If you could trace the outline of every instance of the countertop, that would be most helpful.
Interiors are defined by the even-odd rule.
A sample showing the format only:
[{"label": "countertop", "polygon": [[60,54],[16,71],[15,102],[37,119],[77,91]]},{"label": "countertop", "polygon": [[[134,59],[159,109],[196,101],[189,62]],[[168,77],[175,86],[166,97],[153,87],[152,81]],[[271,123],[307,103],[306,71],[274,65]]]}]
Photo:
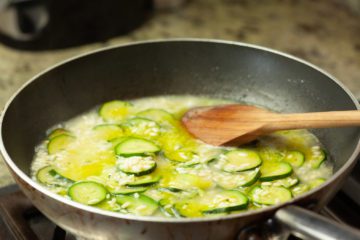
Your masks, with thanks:
[{"label": "countertop", "polygon": [[[193,0],[178,9],[156,11],[148,21],[131,33],[102,42],[71,48],[53,51],[32,52],[15,50],[0,44],[0,104],[1,108],[13,93],[24,83],[37,73],[67,58],[96,49],[108,46],[141,40],[171,38],[181,37],[210,38],[232,40],[265,46],[289,53],[319,66],[336,77],[348,87],[359,100],[360,98],[360,16],[351,11],[337,1],[323,0],[314,1],[306,0],[261,1],[255,0]],[[0,163],[0,187],[13,182],[1,158]]]}]

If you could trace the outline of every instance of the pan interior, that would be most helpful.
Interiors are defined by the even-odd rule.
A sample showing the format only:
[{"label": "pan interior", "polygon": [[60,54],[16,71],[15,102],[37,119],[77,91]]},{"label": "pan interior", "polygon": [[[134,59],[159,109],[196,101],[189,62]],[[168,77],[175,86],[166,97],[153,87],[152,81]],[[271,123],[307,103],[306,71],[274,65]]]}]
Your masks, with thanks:
[{"label": "pan interior", "polygon": [[[55,124],[69,119],[86,111],[103,102],[115,99],[130,99],[161,95],[198,95],[229,99],[262,106],[280,112],[306,112],[357,109],[349,95],[338,84],[322,73],[311,67],[288,57],[259,49],[240,45],[199,41],[170,41],[138,44],[104,50],[65,63],[37,77],[17,94],[7,109],[3,119],[2,136],[6,151],[18,167],[29,176],[35,146],[44,138],[45,131]],[[334,162],[335,171],[341,168],[355,150],[360,137],[360,128],[318,129],[314,131],[325,146]]]}]

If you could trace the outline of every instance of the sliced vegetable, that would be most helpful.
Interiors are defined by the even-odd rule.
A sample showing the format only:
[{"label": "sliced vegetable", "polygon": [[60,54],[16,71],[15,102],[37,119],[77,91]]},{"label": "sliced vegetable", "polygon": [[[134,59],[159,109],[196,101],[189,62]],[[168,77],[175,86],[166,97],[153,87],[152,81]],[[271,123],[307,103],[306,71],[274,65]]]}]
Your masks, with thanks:
[{"label": "sliced vegetable", "polygon": [[308,183],[310,186],[310,188],[315,188],[319,186],[325,182],[327,180],[323,178],[317,178],[315,179],[308,182]]},{"label": "sliced vegetable", "polygon": [[146,187],[126,187],[123,187],[119,188],[107,188],[110,193],[114,195],[123,195],[137,193],[145,192],[148,188]]},{"label": "sliced vegetable", "polygon": [[47,166],[38,170],[37,174],[36,175],[37,180],[42,183],[48,185],[53,185],[62,186],[67,184],[71,181],[61,176],[56,172],[52,166]]},{"label": "sliced vegetable", "polygon": [[174,193],[178,193],[183,191],[183,189],[171,187],[161,187],[163,188],[158,188],[158,190],[166,192]]},{"label": "sliced vegetable", "polygon": [[197,217],[210,214],[221,214],[244,209],[248,206],[248,198],[242,193],[238,191],[232,190],[226,190],[228,191],[216,192],[207,192],[202,195],[195,198],[183,200],[178,202],[174,204],[175,209],[181,216],[188,217]]},{"label": "sliced vegetable", "polygon": [[290,191],[286,188],[281,186],[267,186],[259,185],[254,187],[253,187],[249,193],[249,196],[252,202],[263,205],[272,205],[277,204],[288,201],[292,199],[292,195]]},{"label": "sliced vegetable", "polygon": [[159,206],[157,202],[151,198],[144,195],[140,193],[133,193],[135,194],[127,195],[117,195],[116,198],[117,203],[121,205],[122,208],[124,208],[131,213],[142,216],[149,216],[154,214],[158,208]]},{"label": "sliced vegetable", "polygon": [[118,169],[125,173],[129,174],[133,174],[136,176],[140,176],[148,174],[154,171],[156,167],[156,163],[153,157],[149,156],[145,157],[139,156],[134,156],[130,157],[119,157],[117,160],[117,165]]},{"label": "sliced vegetable", "polygon": [[274,147],[265,147],[263,146],[259,148],[259,154],[262,160],[265,161],[283,161],[283,160],[285,156],[285,152],[281,150]]},{"label": "sliced vegetable", "polygon": [[209,198],[210,202],[208,203],[208,207],[207,209],[202,211],[202,213],[207,214],[212,214],[225,213],[244,209],[247,207],[248,203],[248,198],[242,193],[238,191],[233,190],[229,191],[223,191],[220,193],[218,193],[214,196]]},{"label": "sliced vegetable", "polygon": [[294,186],[299,183],[299,179],[295,177],[291,176],[284,178],[268,182],[264,182],[262,185],[282,186],[288,188]]},{"label": "sliced vegetable", "polygon": [[50,140],[47,145],[47,149],[49,154],[54,154],[65,149],[70,144],[75,140],[75,137],[68,134],[61,134],[50,139]]},{"label": "sliced vegetable", "polygon": [[101,138],[102,139],[109,140],[123,136],[123,130],[120,125],[114,124],[102,124],[94,127],[93,129],[95,132],[97,137]]},{"label": "sliced vegetable", "polygon": [[[167,150],[164,154],[166,158],[172,161],[179,162],[187,162],[193,160],[196,155],[192,152],[187,150],[184,150],[180,149],[180,150],[168,152]],[[196,162],[195,164],[197,164]]]},{"label": "sliced vegetable", "polygon": [[83,204],[90,205],[94,205],[99,203],[102,201],[106,198],[107,192],[106,188],[101,184],[96,182],[90,181],[80,181],[82,182],[77,182],[70,186],[68,190],[68,196],[73,200]]},{"label": "sliced vegetable", "polygon": [[256,169],[238,173],[234,174],[230,173],[223,173],[225,172],[219,173],[215,173],[213,178],[214,178],[218,186],[225,189],[234,189],[240,187],[245,187],[250,186],[256,182],[260,175],[260,172],[258,168]]},{"label": "sliced vegetable", "polygon": [[71,133],[67,130],[63,128],[57,128],[53,130],[48,134],[48,139],[51,139],[59,135],[67,133],[68,134],[69,134]]},{"label": "sliced vegetable", "polygon": [[122,141],[115,147],[115,151],[117,155],[124,156],[144,155],[154,153],[160,151],[160,148],[152,142],[141,138],[130,137]]},{"label": "sliced vegetable", "polygon": [[262,161],[260,157],[257,153],[257,152],[252,150],[246,149],[238,149],[240,150],[235,150],[228,152],[225,154],[220,156],[217,164],[216,165],[224,171],[229,172],[239,172],[248,170],[253,169],[261,165]]},{"label": "sliced vegetable", "polygon": [[261,175],[260,178],[261,181],[272,181],[278,179],[284,178],[291,175],[293,170],[290,164],[285,162],[264,162],[260,168]]},{"label": "sliced vegetable", "polygon": [[325,151],[319,147],[317,146],[313,147],[312,147],[311,151],[311,155],[308,159],[309,163],[310,163],[312,168],[315,169],[319,168],[321,164],[325,161],[327,157]]},{"label": "sliced vegetable", "polygon": [[99,114],[104,120],[109,121],[120,121],[122,120],[128,115],[130,107],[133,106],[128,102],[121,101],[117,100],[107,102],[102,105],[99,110]]},{"label": "sliced vegetable", "polygon": [[301,184],[295,185],[295,186],[291,188],[291,191],[294,196],[298,196],[310,190],[310,186],[309,185],[304,183],[299,183]]},{"label": "sliced vegetable", "polygon": [[305,160],[305,157],[303,153],[298,151],[288,151],[284,159],[284,161],[290,164],[294,167],[298,167],[302,166]]},{"label": "sliced vegetable", "polygon": [[136,115],[140,117],[155,121],[156,122],[160,124],[165,124],[165,125],[169,124],[173,124],[175,123],[175,119],[171,114],[164,110],[160,109],[153,108],[137,113]]},{"label": "sliced vegetable", "polygon": [[126,186],[131,187],[141,187],[150,186],[156,184],[160,181],[161,177],[159,176],[154,176],[156,177],[151,176],[147,176],[145,177],[141,177],[137,178],[134,182],[128,183],[127,182]]},{"label": "sliced vegetable", "polygon": [[182,217],[175,207],[174,204],[168,203],[169,202],[165,199],[163,199],[159,201],[160,206],[160,210],[166,215],[164,216],[180,218]]},{"label": "sliced vegetable", "polygon": [[170,178],[167,182],[161,183],[166,187],[178,188],[190,190],[191,189],[207,189],[213,186],[213,182],[208,178],[200,176],[193,174],[188,174],[184,173],[186,174],[178,174],[170,177]]},{"label": "sliced vegetable", "polygon": [[154,121],[143,118],[137,117],[138,118],[133,118],[124,123],[123,126],[127,135],[130,135],[144,137],[148,137],[152,138],[158,136],[160,133],[160,126]]}]

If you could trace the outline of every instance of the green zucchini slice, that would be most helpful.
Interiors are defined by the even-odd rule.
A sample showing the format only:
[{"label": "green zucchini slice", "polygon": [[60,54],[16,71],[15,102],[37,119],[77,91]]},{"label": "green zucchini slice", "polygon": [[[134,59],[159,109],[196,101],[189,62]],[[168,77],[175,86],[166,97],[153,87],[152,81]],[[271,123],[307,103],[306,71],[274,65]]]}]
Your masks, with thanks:
[{"label": "green zucchini slice", "polygon": [[309,163],[310,163],[312,168],[315,169],[319,168],[322,163],[326,160],[327,156],[327,155],[324,150],[317,146],[313,147],[312,146],[311,155],[308,159]]},{"label": "green zucchini slice", "polygon": [[309,185],[304,183],[301,183],[296,185],[291,188],[291,191],[294,196],[298,196],[310,190],[310,186]]},{"label": "green zucchini slice", "polygon": [[228,191],[216,192],[207,192],[202,196],[197,197],[180,201],[174,204],[174,206],[179,215],[185,217],[199,217],[204,215],[215,214],[222,214],[247,208],[248,204],[248,198],[242,193],[238,191],[234,190],[226,190]]},{"label": "green zucchini slice", "polygon": [[284,159],[284,161],[290,164],[294,167],[299,167],[303,165],[305,160],[305,157],[303,153],[298,151],[288,151]]},{"label": "green zucchini slice", "polygon": [[154,121],[143,118],[137,117],[138,118],[133,118],[129,120],[122,125],[124,128],[127,135],[137,136],[142,137],[155,137],[159,135],[160,133],[160,126]]},{"label": "green zucchini slice", "polygon": [[119,188],[107,188],[110,193],[114,195],[123,195],[136,193],[140,193],[144,192],[149,188],[145,187],[123,187]]},{"label": "green zucchini slice", "polygon": [[70,180],[65,178],[60,175],[56,172],[52,166],[45,166],[37,171],[36,176],[37,179],[40,183],[48,185],[61,186],[63,186],[68,184],[72,181]]},{"label": "green zucchini slice", "polygon": [[[299,179],[295,177],[291,176],[284,178],[268,182],[266,182],[268,185],[277,186],[282,186],[288,188],[292,187],[299,183]],[[263,184],[264,185],[265,185],[265,181]]]},{"label": "green zucchini slice", "polygon": [[288,201],[292,199],[292,196],[291,191],[284,187],[280,186],[269,186],[257,185],[250,190],[249,194],[250,200],[256,204],[265,205],[273,205],[282,203]]},{"label": "green zucchini slice", "polygon": [[158,183],[160,181],[161,177],[159,176],[144,176],[137,178],[134,182],[128,183],[125,185],[128,187],[144,187],[154,185]]},{"label": "green zucchini slice", "polygon": [[217,166],[221,169],[226,172],[238,172],[250,170],[255,168],[261,165],[262,161],[260,157],[257,152],[252,150],[246,149],[240,149],[236,150],[230,151],[220,156],[216,165]]},{"label": "green zucchini slice", "polygon": [[240,187],[246,187],[250,186],[256,182],[260,175],[260,172],[258,168],[257,169],[251,170],[246,171],[234,174],[230,173],[223,172],[221,173],[215,173],[213,178],[219,187],[226,189],[234,189]]},{"label": "green zucchini slice", "polygon": [[106,188],[101,184],[96,182],[90,181],[80,181],[82,182],[77,182],[70,186],[68,190],[68,196],[73,200],[80,203],[88,205],[93,205],[97,204],[101,202],[106,199],[107,192]]},{"label": "green zucchini slice", "polygon": [[120,125],[114,124],[101,124],[96,126],[92,129],[95,131],[96,135],[103,139],[108,140],[109,142],[109,140],[117,138],[123,136],[123,130]]},{"label": "green zucchini slice", "polygon": [[121,207],[125,209],[129,212],[136,215],[143,216],[148,216],[153,215],[156,211],[158,209],[159,205],[156,201],[149,197],[140,193],[133,193],[135,194],[127,195],[117,195],[116,198],[116,202],[121,205]]},{"label": "green zucchini slice", "polygon": [[156,167],[156,163],[154,159],[150,156],[143,157],[141,156],[133,156],[131,157],[119,157],[117,160],[117,165],[118,169],[125,173],[129,174],[133,174],[136,176],[140,176],[144,175],[149,174],[154,171]]},{"label": "green zucchini slice", "polygon": [[117,100],[112,100],[114,101],[107,102],[102,105],[99,110],[99,114],[104,120],[109,121],[120,121],[124,119],[129,113],[129,109],[130,109],[132,105],[128,102],[121,101]]},{"label": "green zucchini slice", "polygon": [[314,188],[318,187],[319,186],[325,182],[327,180],[323,178],[317,178],[315,179],[314,179],[308,182],[308,185],[309,183],[311,189]]},{"label": "green zucchini slice", "polygon": [[143,111],[136,114],[138,117],[145,118],[156,122],[160,124],[173,124],[175,121],[175,119],[172,114],[171,114],[164,110],[160,109],[152,108],[154,109],[148,109]]},{"label": "green zucchini slice", "polygon": [[248,198],[242,193],[238,191],[233,190],[230,190],[226,191],[222,191],[221,193],[217,193],[215,196],[211,197],[211,199],[207,206],[209,208],[207,209],[202,211],[203,214],[213,214],[226,213],[234,211],[241,210],[247,208],[248,202]]},{"label": "green zucchini slice", "polygon": [[291,166],[289,163],[285,162],[264,162],[260,168],[261,175],[260,178],[261,181],[271,181],[279,179],[284,178],[291,175],[293,171]]},{"label": "green zucchini slice", "polygon": [[50,139],[47,145],[47,149],[49,154],[54,154],[63,150],[70,144],[75,140],[75,137],[71,135],[67,134],[61,134],[59,135],[54,137]]},{"label": "green zucchini slice", "polygon": [[118,155],[127,157],[130,156],[141,155],[145,155],[153,153],[160,151],[160,148],[152,142],[148,140],[140,138],[130,137],[129,137],[118,144],[115,148],[115,153]]},{"label": "green zucchini slice", "polygon": [[48,139],[51,139],[59,135],[64,134],[69,134],[70,136],[70,132],[67,130],[63,128],[57,128],[53,130],[48,134]]}]

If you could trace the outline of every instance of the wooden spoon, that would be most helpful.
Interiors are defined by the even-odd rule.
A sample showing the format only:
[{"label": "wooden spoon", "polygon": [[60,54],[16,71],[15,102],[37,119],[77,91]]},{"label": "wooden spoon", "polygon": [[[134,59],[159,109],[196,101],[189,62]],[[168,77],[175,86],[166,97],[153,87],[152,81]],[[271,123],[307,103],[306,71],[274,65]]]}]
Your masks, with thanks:
[{"label": "wooden spoon", "polygon": [[218,146],[223,145],[231,145],[235,146],[249,142],[261,135],[265,135],[278,130],[337,127],[354,126],[360,126],[360,110],[346,111],[319,112],[286,114],[280,114],[272,112],[268,110],[253,106],[234,104],[212,107],[204,107],[191,109],[183,116],[182,121],[184,125],[192,135],[209,144]]}]

